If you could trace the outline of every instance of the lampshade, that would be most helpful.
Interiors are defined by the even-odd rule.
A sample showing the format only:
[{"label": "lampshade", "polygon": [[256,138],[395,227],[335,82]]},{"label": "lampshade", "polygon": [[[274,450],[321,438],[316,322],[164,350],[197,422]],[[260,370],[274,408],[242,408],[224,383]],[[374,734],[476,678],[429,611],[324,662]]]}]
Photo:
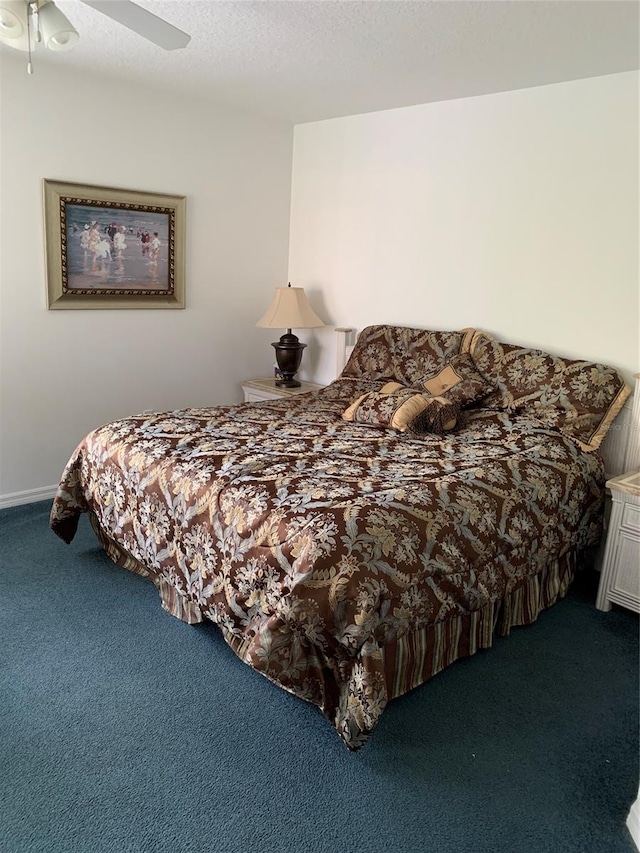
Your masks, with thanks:
[{"label": "lampshade", "polygon": [[303,288],[290,286],[276,288],[271,303],[262,317],[255,326],[266,328],[311,328],[320,327],[325,325],[315,313],[309,304]]},{"label": "lampshade", "polygon": [[55,51],[62,51],[72,47],[79,37],[78,33],[66,17],[55,5],[51,0],[47,0],[39,6],[38,13],[39,28],[45,45],[48,49]]}]

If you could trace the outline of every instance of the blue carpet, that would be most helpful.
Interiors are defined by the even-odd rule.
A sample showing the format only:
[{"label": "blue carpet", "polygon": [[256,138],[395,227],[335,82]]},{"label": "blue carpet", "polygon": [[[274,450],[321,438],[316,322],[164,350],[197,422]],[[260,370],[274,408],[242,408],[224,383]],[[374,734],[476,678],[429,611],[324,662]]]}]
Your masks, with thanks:
[{"label": "blue carpet", "polygon": [[85,517],[71,546],[64,545],[48,528],[48,501],[0,511],[0,850],[12,853],[185,852],[244,853],[421,853],[531,851],[538,853],[628,853],[635,850],[624,822],[638,790],[638,619],[620,608],[606,615],[593,608],[595,575],[585,572],[563,601],[489,650],[454,665],[427,684],[390,704],[367,746],[351,755],[317,709],[279,689],[235,658],[213,625],[187,626],[162,611],[154,585],[112,564],[99,547]]}]

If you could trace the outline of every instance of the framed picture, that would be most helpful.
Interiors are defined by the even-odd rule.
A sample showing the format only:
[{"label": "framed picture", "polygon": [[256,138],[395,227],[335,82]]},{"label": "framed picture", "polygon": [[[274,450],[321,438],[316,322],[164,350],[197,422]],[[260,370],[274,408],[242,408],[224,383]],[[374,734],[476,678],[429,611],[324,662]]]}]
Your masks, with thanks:
[{"label": "framed picture", "polygon": [[62,182],[44,179],[44,206],[47,292],[49,309],[185,308],[185,197]]}]

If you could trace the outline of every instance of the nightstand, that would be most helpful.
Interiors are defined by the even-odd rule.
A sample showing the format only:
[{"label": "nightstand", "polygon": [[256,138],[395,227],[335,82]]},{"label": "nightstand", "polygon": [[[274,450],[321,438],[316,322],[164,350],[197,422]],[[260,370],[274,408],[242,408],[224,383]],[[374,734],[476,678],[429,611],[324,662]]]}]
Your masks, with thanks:
[{"label": "nightstand", "polygon": [[609,611],[613,602],[640,613],[640,471],[620,475],[607,481],[606,485],[611,490],[612,506],[599,587],[596,603],[597,608],[604,611]]},{"label": "nightstand", "polygon": [[309,382],[301,381],[301,386],[296,388],[285,388],[275,386],[275,378],[265,378],[263,379],[247,380],[242,383],[245,402],[255,402],[278,399],[295,396],[299,394],[320,390],[324,386]]}]

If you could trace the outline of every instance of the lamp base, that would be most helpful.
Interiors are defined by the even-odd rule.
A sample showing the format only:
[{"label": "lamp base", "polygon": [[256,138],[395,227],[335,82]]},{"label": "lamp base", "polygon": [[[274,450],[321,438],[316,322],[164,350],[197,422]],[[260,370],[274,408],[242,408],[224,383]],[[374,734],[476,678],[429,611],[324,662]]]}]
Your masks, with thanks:
[{"label": "lamp base", "polygon": [[275,381],[276,387],[290,388],[294,388],[301,387],[301,382],[293,378],[290,379],[285,378]]},{"label": "lamp base", "polygon": [[296,335],[292,334],[290,328],[288,332],[282,335],[279,341],[271,343],[275,351],[277,365],[282,375],[282,379],[278,379],[275,383],[277,387],[290,388],[301,387],[301,383],[293,378],[298,370],[301,362],[302,354],[306,344],[300,342]]}]

